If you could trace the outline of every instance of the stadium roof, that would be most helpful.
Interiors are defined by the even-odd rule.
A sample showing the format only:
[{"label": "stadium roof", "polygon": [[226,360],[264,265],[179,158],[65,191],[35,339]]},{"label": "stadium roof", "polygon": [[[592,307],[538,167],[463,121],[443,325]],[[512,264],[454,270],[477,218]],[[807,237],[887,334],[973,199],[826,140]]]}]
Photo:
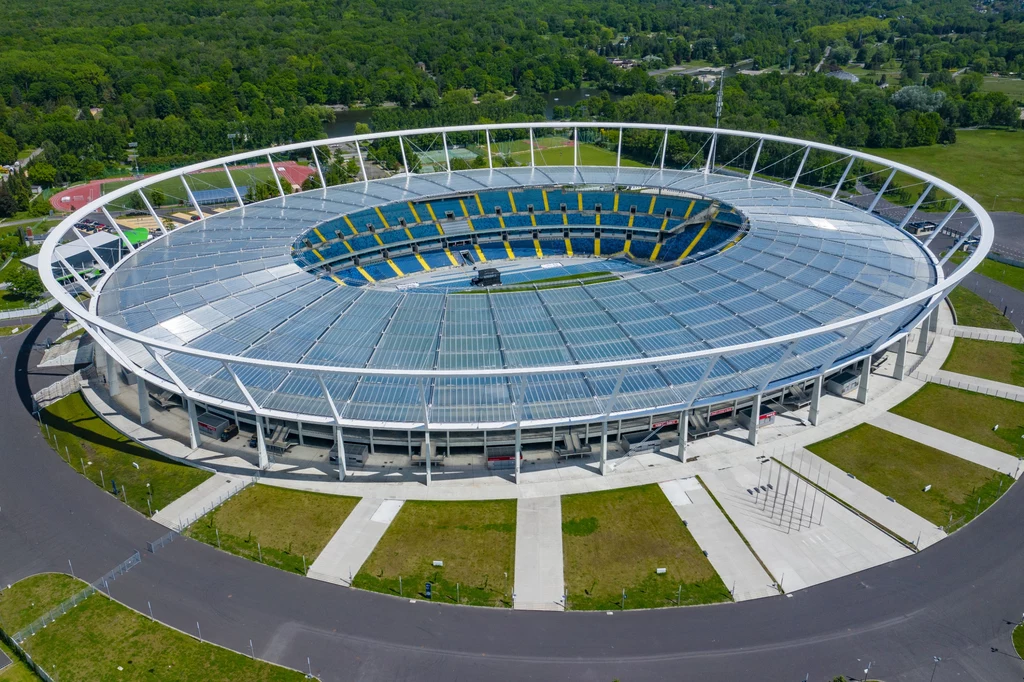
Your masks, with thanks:
[{"label": "stadium roof", "polygon": [[[664,405],[697,404],[756,389],[764,376],[790,378],[812,373],[843,349],[851,353],[912,319],[918,310],[902,310],[868,324],[850,338],[839,333],[809,337],[786,355],[781,347],[766,347],[726,357],[712,367],[699,395],[690,395],[709,363],[684,360],[631,368],[622,376],[614,369],[565,372],[565,366],[657,357],[768,339],[819,327],[881,309],[924,291],[938,281],[932,261],[914,238],[864,211],[819,195],[757,180],[690,171],[585,167],[524,167],[404,176],[315,190],[222,213],[180,229],[138,251],[118,267],[104,285],[95,310],[101,317],[131,332],[201,350],[256,359],[314,365],[458,373],[448,377],[330,375],[325,379],[346,420],[370,424],[411,424],[424,421],[451,424],[563,421],[601,414],[606,396],[617,394],[616,411],[653,411]],[[686,190],[726,201],[749,218],[750,233],[733,248],[698,262],[655,271],[642,271],[616,281],[579,287],[468,297],[435,288],[400,291],[391,287],[342,287],[299,268],[290,252],[296,237],[320,222],[369,207],[496,188],[609,184]],[[316,376],[252,365],[236,367],[238,378],[266,410],[331,417]],[[163,358],[179,379],[199,394],[241,405],[247,402],[230,373],[217,361],[172,352]],[[139,343],[115,339],[125,356],[158,377],[171,378]],[[556,367],[559,373],[536,372],[530,377],[475,377],[465,370]]]}]

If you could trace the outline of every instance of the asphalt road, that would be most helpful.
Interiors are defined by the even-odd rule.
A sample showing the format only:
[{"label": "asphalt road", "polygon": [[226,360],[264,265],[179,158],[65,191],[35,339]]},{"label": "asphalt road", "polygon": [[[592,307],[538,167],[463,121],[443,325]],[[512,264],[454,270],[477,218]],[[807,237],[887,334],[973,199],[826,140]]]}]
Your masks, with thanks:
[{"label": "asphalt road", "polygon": [[[916,555],[786,596],[728,605],[607,614],[516,612],[416,602],[323,584],[222,553],[202,544],[180,538],[153,555],[144,551],[142,564],[111,585],[113,597],[145,613],[149,601],[158,620],[193,634],[198,621],[204,638],[246,653],[251,637],[257,656],[305,671],[308,656],[314,673],[326,680],[708,680],[825,680],[841,673],[858,679],[871,661],[871,678],[916,681],[1024,679],[1024,666],[1009,643],[1012,626],[1024,614],[1024,545],[1019,520],[1024,514],[1024,489],[1015,485],[997,504],[962,531]],[[164,531],[72,471],[45,443],[21,396],[56,379],[29,371],[40,358],[30,343],[57,333],[46,320],[25,336],[0,342],[0,403],[4,415],[0,426],[0,498],[0,583],[6,584],[39,571],[67,571],[70,557],[78,576],[92,580]]]}]

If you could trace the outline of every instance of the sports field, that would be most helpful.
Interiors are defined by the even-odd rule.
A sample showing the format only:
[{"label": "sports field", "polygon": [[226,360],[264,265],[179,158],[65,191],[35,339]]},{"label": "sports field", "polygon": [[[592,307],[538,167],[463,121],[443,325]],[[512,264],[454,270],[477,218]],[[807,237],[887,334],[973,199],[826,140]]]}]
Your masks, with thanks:
[{"label": "sports field", "polygon": [[[183,204],[187,202],[187,195],[180,179],[176,178],[154,183],[145,190],[148,197],[152,198],[153,192],[158,190],[165,198],[163,205]],[[259,167],[238,167],[230,169],[233,178],[237,186],[246,186],[262,182],[274,183],[271,168],[264,166]],[[189,178],[193,191],[230,188],[230,182],[226,173],[222,170],[190,174]],[[108,182],[102,185],[102,193],[106,194],[114,190],[137,181],[135,179]]]},{"label": "sports field", "polygon": [[898,149],[872,149],[868,152],[920,169],[948,181],[968,193],[989,210],[1024,212],[1024,133],[995,130],[959,130],[956,144]]}]

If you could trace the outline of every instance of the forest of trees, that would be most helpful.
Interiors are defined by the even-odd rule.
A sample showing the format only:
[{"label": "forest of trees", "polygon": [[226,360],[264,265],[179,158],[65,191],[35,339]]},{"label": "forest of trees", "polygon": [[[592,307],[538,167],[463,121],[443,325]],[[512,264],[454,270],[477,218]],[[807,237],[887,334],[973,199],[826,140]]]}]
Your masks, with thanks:
[{"label": "forest of trees", "polygon": [[[587,84],[626,98],[593,98],[584,109],[558,111],[564,117],[709,123],[714,101],[692,77],[671,75],[654,78],[644,68],[622,69],[610,65],[609,57],[646,58],[652,68],[698,59],[721,65],[751,59],[750,67],[779,65],[796,73],[810,72],[830,47],[829,63],[897,64],[902,73],[884,90],[871,81],[855,85],[818,75],[768,75],[729,79],[723,123],[852,145],[900,146],[952,141],[957,127],[975,125],[1018,126],[1016,103],[1003,94],[979,92],[981,72],[1024,70],[1024,13],[996,3],[980,13],[969,0],[803,1],[694,3],[686,0],[532,0],[483,2],[479,0],[173,0],[161,3],[130,3],[123,0],[65,0],[59,3],[7,0],[0,28],[0,163],[9,163],[20,149],[42,147],[45,153],[29,169],[32,182],[48,185],[104,176],[125,163],[131,143],[143,170],[160,170],[232,150],[320,137],[335,105],[396,103],[375,113],[371,124],[378,130],[420,125],[526,120],[544,116],[542,93]],[[956,69],[970,70],[954,80]]]}]

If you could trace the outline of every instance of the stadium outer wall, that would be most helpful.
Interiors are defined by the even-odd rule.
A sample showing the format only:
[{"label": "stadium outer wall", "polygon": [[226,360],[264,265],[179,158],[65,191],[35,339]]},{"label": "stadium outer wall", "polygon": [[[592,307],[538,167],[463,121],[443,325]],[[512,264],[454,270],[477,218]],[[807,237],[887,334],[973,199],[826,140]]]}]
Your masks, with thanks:
[{"label": "stadium outer wall", "polygon": [[[82,324],[103,350],[111,393],[118,392],[120,368],[138,388],[140,419],[149,420],[148,388],[153,387],[178,396],[188,413],[190,445],[197,448],[203,440],[197,417],[201,408],[252,426],[257,436],[257,464],[262,470],[271,463],[265,431],[278,425],[294,429],[303,443],[325,447],[341,444],[338,477],[346,477],[346,452],[419,456],[429,472],[434,456],[475,454],[518,473],[524,455],[555,456],[575,437],[580,450],[589,448],[604,473],[610,446],[623,437],[657,430],[664,446],[682,442],[678,455],[685,461],[687,439],[705,434],[692,432],[692,425],[706,426],[714,415],[761,414],[764,403],[796,398],[810,405],[810,423],[818,423],[818,401],[829,377],[853,370],[858,380],[857,397],[862,403],[868,399],[872,357],[895,347],[897,378],[901,378],[905,367],[909,332],[920,325],[919,352],[924,353],[937,320],[937,305],[986,255],[994,238],[991,219],[976,201],[948,183],[909,167],[863,153],[817,143],[756,133],[683,126],[544,122],[540,123],[459,127],[389,132],[294,144],[209,161],[155,176],[115,191],[76,211],[52,231],[40,251],[41,277],[49,292]],[[232,369],[266,362],[197,350],[123,329],[97,315],[94,297],[88,310],[78,302],[75,293],[99,293],[123,259],[104,267],[104,275],[89,283],[56,254],[56,246],[68,238],[82,239],[74,225],[93,212],[103,211],[113,230],[120,232],[109,211],[119,200],[137,193],[163,233],[163,225],[141,190],[154,183],[179,178],[195,210],[203,215],[186,179],[190,174],[221,165],[230,174],[229,164],[267,158],[274,168],[274,156],[309,151],[319,178],[323,178],[316,147],[354,145],[362,169],[358,181],[371,188],[362,146],[387,137],[398,138],[404,163],[397,176],[414,176],[404,154],[409,138],[440,134],[450,174],[447,135],[484,132],[489,168],[495,165],[492,137],[504,131],[528,132],[531,146],[536,132],[570,131],[573,143],[580,141],[580,131],[619,131],[615,168],[621,163],[622,140],[629,130],[659,131],[664,137],[651,171],[665,170],[669,136],[705,137],[707,149],[702,167],[684,170],[764,179],[770,166],[757,166],[765,146],[794,149],[781,159],[801,159],[794,176],[770,178],[784,191],[795,192],[810,152],[829,154],[847,165],[835,187],[813,188],[834,199],[856,160],[871,164],[886,181],[865,212],[877,217],[881,196],[898,172],[926,185],[918,200],[902,216],[882,217],[896,229],[905,228],[931,191],[940,190],[956,201],[931,235],[937,234],[961,209],[973,216],[973,227],[964,233],[957,247],[976,234],[975,251],[947,276],[941,274],[946,261],[934,259],[926,249],[931,237],[920,240],[936,269],[936,283],[928,289],[885,308],[808,331],[725,348],[637,361],[492,371],[495,376],[569,373],[589,369],[619,369],[689,359],[707,361],[704,381],[719,358],[760,348],[792,348],[803,339],[835,331],[855,339],[862,326],[897,312],[916,312],[910,320],[849,354],[838,354],[811,375],[762,378],[758,390],[695,401],[700,383],[684,403],[631,412],[615,410],[617,385],[602,413],[589,418],[484,425],[437,424],[431,421],[426,407],[423,421],[415,424],[371,424],[345,421],[325,387],[324,398],[333,416],[279,412],[258,404]],[[225,366],[247,399],[244,404],[213,400],[178,379],[162,359],[170,353],[200,356]],[[716,152],[725,138],[740,138],[756,149],[750,166],[737,168],[731,160],[716,166]],[[116,341],[139,343],[171,379],[153,373],[130,359]],[[283,369],[328,374],[394,375],[395,371],[280,365]],[[748,419],[748,441],[756,444],[759,419]],[[424,378],[459,374],[429,370],[417,373]],[[574,168],[582,168],[579,145],[574,143]],[[239,207],[246,205],[236,191]]]}]

